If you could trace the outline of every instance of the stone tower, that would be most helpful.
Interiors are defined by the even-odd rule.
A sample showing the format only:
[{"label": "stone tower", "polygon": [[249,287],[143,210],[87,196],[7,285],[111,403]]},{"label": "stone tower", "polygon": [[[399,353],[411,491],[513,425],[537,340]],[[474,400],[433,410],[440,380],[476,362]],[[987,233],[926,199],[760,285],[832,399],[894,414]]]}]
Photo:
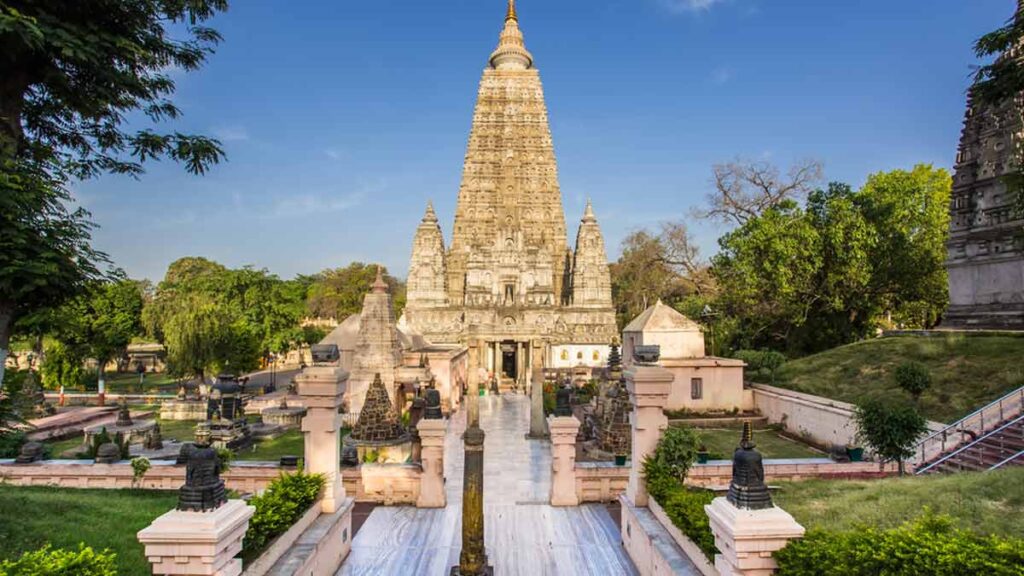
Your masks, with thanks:
[{"label": "stone tower", "polygon": [[433,205],[428,203],[427,210],[417,231],[415,237],[409,274],[407,282],[407,298],[428,307],[444,307],[447,303],[446,278],[447,270],[443,235]]},{"label": "stone tower", "polygon": [[578,230],[575,253],[573,257],[571,294],[573,306],[588,308],[605,308],[611,300],[611,279],[602,235],[590,201],[588,202]]},{"label": "stone tower", "polygon": [[[970,94],[957,158],[950,209],[951,217],[947,264],[949,274],[950,304],[944,323],[948,327],[987,329],[1009,328],[1024,329],[1024,245],[1022,241],[1024,221],[1014,215],[1013,194],[1008,191],[1006,177],[1020,174],[1022,168],[1017,162],[1024,140],[1024,93],[994,106],[981,104]],[[1024,10],[1018,2],[1017,19],[1021,18]]]},{"label": "stone tower", "polygon": [[382,270],[378,267],[376,279],[364,299],[348,390],[346,394],[350,413],[357,413],[361,411],[366,392],[378,373],[390,395],[394,393],[396,371],[402,364],[403,360],[391,297],[387,283],[382,279]]},{"label": "stone tower", "polygon": [[[443,237],[431,207],[416,232],[409,275],[409,292],[403,322],[434,344],[468,344],[471,339],[484,341],[483,368],[521,384],[543,358],[533,358],[532,349],[541,349],[546,357],[584,358],[590,361],[616,333],[607,260],[599,227],[590,208],[583,219],[575,253],[570,249],[554,150],[542,84],[531,53],[526,48],[514,2],[510,1],[497,48],[491,55],[482,76],[465,158],[450,245],[446,252]],[[573,347],[556,351],[551,346]]]}]

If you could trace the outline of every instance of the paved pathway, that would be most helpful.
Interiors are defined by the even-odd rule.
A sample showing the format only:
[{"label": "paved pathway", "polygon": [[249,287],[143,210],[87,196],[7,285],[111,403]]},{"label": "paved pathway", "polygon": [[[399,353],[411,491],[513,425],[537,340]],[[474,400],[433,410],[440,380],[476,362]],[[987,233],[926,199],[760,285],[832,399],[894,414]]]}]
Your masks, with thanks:
[{"label": "paved pathway", "polygon": [[[480,398],[481,424],[487,434],[485,445],[485,531],[488,557],[498,576],[538,576],[605,575],[626,576],[637,574],[621,545],[618,527],[603,505],[588,505],[570,508],[554,508],[548,505],[551,463],[550,447],[546,441],[526,440],[529,427],[529,399],[520,395]],[[388,575],[447,576],[450,567],[458,563],[461,538],[461,510],[463,475],[462,432],[465,427],[465,411],[460,411],[451,420],[445,448],[448,507],[442,510],[421,510],[411,507],[377,507],[356,536],[351,554],[339,572],[339,576]]]}]

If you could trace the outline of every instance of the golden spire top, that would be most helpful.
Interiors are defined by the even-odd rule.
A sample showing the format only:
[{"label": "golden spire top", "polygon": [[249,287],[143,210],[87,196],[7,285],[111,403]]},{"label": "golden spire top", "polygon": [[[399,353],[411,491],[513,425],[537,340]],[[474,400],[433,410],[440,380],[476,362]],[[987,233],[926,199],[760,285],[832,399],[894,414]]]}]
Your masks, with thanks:
[{"label": "golden spire top", "polygon": [[515,0],[508,0],[508,9],[506,17],[506,21],[513,20],[518,21],[515,5]]},{"label": "golden spire top", "polygon": [[526,50],[522,33],[519,27],[519,22],[514,0],[508,0],[508,9],[503,30],[500,36],[499,46],[491,56],[490,63],[492,68],[502,70],[526,70],[532,67],[533,62],[531,54]]}]

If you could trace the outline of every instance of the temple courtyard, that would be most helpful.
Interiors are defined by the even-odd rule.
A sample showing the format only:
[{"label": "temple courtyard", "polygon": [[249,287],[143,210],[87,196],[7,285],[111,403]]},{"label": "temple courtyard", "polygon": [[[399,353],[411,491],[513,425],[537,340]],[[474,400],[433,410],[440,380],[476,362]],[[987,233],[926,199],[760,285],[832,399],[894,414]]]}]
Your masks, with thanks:
[{"label": "temple courtyard", "polygon": [[[547,441],[526,439],[529,428],[529,399],[521,394],[480,397],[480,423],[486,434],[484,469],[484,510],[486,545],[490,560],[497,574],[518,575],[628,575],[637,573],[621,544],[620,528],[605,506],[598,504],[555,508],[550,505],[551,469],[551,451]],[[352,552],[338,574],[345,576],[388,574],[442,575],[459,563],[463,483],[463,454],[461,437],[466,427],[466,411],[461,411],[451,417],[445,448],[445,472],[448,503],[445,509],[419,509],[408,507],[377,507],[353,540]]]}]

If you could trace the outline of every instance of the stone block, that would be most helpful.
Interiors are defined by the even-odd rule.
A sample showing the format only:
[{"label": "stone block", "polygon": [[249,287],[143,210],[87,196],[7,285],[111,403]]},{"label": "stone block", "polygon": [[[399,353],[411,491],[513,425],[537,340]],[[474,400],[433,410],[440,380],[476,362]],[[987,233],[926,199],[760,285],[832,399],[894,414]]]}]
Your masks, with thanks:
[{"label": "stone block", "polygon": [[144,545],[146,556],[152,565],[153,574],[169,575],[238,576],[242,571],[242,561],[235,558],[242,551],[242,541],[255,508],[247,505],[242,500],[232,500],[212,512],[188,512],[176,510],[169,512],[158,518],[149,526],[138,533],[138,540]]}]

